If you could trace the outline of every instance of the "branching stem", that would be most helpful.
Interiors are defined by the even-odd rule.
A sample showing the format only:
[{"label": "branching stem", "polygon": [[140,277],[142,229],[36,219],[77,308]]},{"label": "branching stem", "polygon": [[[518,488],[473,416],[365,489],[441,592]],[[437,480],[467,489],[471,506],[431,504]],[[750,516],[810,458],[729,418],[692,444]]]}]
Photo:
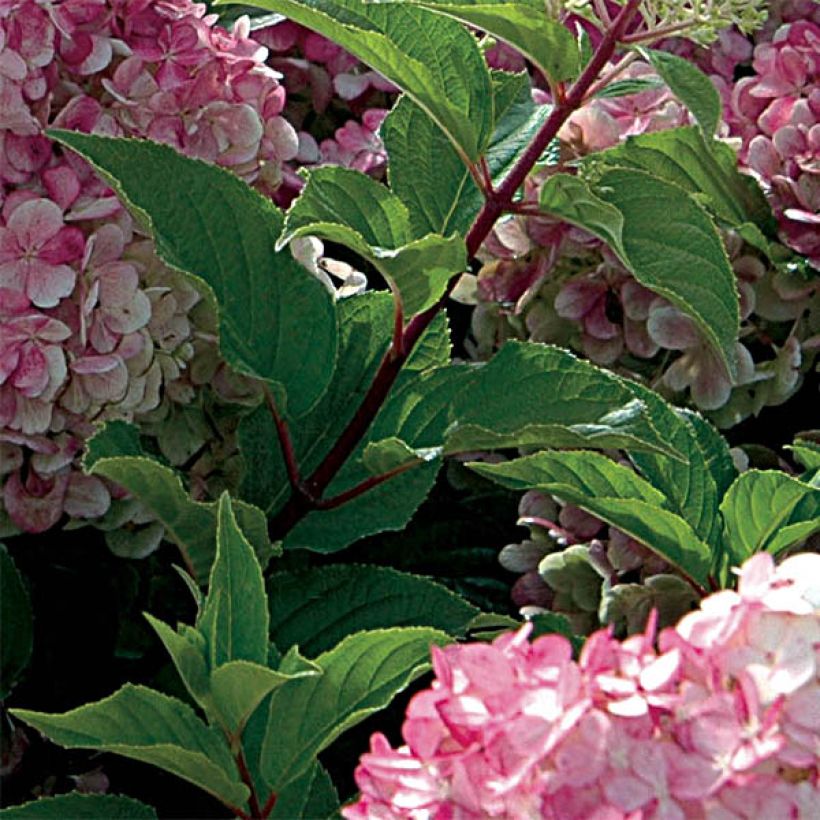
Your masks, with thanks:
[{"label": "branching stem", "polygon": [[[417,341],[444,306],[458,278],[454,277],[445,293],[436,304],[411,319],[404,328],[399,356],[393,354],[393,345],[382,360],[374,378],[359,407],[324,460],[304,483],[302,493],[294,492],[280,512],[270,523],[269,529],[272,539],[280,539],[312,509],[317,509],[323,492],[356,448],[384,402],[402,367]],[[515,195],[547,146],[555,137],[566,120],[583,102],[586,94],[612,57],[618,44],[623,41],[624,32],[636,13],[641,0],[627,0],[600,42],[588,64],[573,85],[559,99],[534,139],[498,188],[490,193],[465,238],[468,257],[473,258],[499,218],[512,203]]]}]

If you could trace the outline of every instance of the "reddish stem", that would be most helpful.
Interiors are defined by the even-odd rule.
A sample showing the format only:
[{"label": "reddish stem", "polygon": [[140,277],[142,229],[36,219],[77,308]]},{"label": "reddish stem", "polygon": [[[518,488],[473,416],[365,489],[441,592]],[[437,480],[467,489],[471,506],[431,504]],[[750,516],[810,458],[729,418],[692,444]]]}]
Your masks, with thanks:
[{"label": "reddish stem", "polygon": [[250,818],[263,818],[262,809],[260,808],[253,781],[245,759],[243,750],[240,746],[235,758],[242,782],[248,787],[250,793],[248,803],[251,811]]},{"label": "reddish stem", "polygon": [[266,820],[269,816],[273,810],[276,804],[278,796],[276,792],[271,793],[262,810],[261,816],[262,820]]},{"label": "reddish stem", "polygon": [[[316,509],[316,501],[358,445],[387,396],[400,370],[417,341],[443,307],[455,282],[455,277],[449,288],[436,304],[411,319],[404,330],[400,352],[396,356],[392,345],[383,359],[361,404],[327,456],[305,483],[306,496],[294,493],[277,516],[270,522],[269,529],[272,539],[282,538],[309,510]],[[552,111],[532,142],[497,189],[490,193],[465,238],[468,257],[474,256],[500,216],[513,203],[513,197],[545,149],[571,114],[582,104],[586,92],[612,57],[628,25],[637,11],[640,0],[628,0],[600,42],[590,61],[570,89],[558,99]]]},{"label": "reddish stem", "polygon": [[265,385],[264,393],[267,406],[273,419],[292,490],[296,493],[303,494],[304,490],[301,479],[298,463],[289,429],[287,422],[280,414],[276,405],[275,399],[269,387]]},{"label": "reddish stem", "polygon": [[412,461],[381,474],[371,476],[353,487],[328,499],[320,499],[315,502],[314,508],[324,510],[333,509],[344,504],[386,481],[418,465],[419,461]]}]

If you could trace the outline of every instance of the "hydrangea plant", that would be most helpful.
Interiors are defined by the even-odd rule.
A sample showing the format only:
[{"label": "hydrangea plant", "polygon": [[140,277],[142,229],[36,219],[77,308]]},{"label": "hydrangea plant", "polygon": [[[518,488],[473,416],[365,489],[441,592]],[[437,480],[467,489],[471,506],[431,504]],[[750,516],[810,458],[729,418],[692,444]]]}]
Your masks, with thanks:
[{"label": "hydrangea plant", "polygon": [[[705,807],[727,818],[746,809],[804,814],[818,786],[815,727],[802,711],[817,695],[815,556],[787,557],[820,529],[819,450],[809,437],[793,444],[806,473],[737,469],[727,442],[704,416],[669,402],[684,391],[710,412],[726,407],[734,390],[770,381],[780,401],[796,387],[805,332],[796,329],[769,341],[786,355],[759,369],[746,344],[758,289],[767,287],[775,322],[810,323],[811,267],[785,251],[773,183],[762,189],[718,132],[722,101],[708,77],[673,51],[648,47],[673,34],[705,43],[730,22],[746,32],[758,19],[759,4],[592,3],[312,0],[258,0],[260,6],[290,18],[261,33],[295,75],[288,123],[283,90],[243,17],[228,31],[201,5],[13,4],[0,64],[14,122],[4,132],[2,307],[5,503],[12,518],[41,531],[54,524],[51,509],[99,518],[114,492],[140,508],[103,520],[128,552],[128,515],[176,543],[196,612],[192,624],[148,620],[174,661],[184,699],[129,683],[107,698],[61,714],[17,708],[11,713],[65,747],[108,750],[164,768],[206,791],[238,818],[325,816],[338,808],[338,795],[316,755],[426,671],[431,645],[438,684],[411,701],[404,751],[377,737],[358,774],[362,798],[344,811],[350,816],[559,815],[588,816],[593,803],[615,817],[656,811],[684,817]],[[469,473],[526,497],[522,518],[557,543],[534,560],[557,605],[526,613],[547,636],[528,643],[529,624],[486,611],[426,577],[327,558],[368,536],[403,529],[427,497],[445,460],[459,460]],[[474,292],[496,306],[489,361],[453,361],[445,304]],[[331,112],[327,133],[311,133],[329,83],[350,108]],[[624,350],[651,361],[663,348],[680,353],[657,369],[619,363]],[[17,811],[63,813],[78,805],[74,794]],[[323,261],[323,242],[331,243],[355,268]],[[120,798],[105,795],[85,805],[103,817]],[[576,661],[572,654],[598,619],[619,628],[594,632]],[[14,681],[24,674],[28,648],[13,657]],[[29,20],[42,21],[43,38],[21,36]],[[184,446],[204,416],[199,449]],[[588,353],[588,360],[553,344],[568,341]]]}]

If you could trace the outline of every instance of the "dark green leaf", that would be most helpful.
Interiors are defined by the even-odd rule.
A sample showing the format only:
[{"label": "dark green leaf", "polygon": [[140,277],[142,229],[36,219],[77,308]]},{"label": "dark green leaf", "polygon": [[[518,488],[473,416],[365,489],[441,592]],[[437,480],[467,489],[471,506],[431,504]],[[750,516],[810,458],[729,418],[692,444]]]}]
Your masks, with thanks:
[{"label": "dark green leaf", "polygon": [[634,78],[630,79],[617,80],[609,84],[604,87],[594,95],[596,98],[607,99],[616,98],[643,92],[647,90],[656,89],[664,85],[663,81],[653,78]]},{"label": "dark green leaf", "polygon": [[671,90],[691,112],[707,137],[711,137],[716,131],[721,116],[722,104],[718,92],[710,79],[691,61],[668,52],[649,49],[640,49],[641,55],[649,61]]},{"label": "dark green leaf", "polygon": [[546,180],[540,193],[540,205],[546,211],[586,230],[602,239],[621,257],[625,257],[625,252],[622,245],[624,224],[623,216],[619,209],[596,196],[585,181],[576,176],[565,174],[555,174]]},{"label": "dark green leaf", "polygon": [[[396,437],[414,451],[441,447],[449,419],[449,407],[464,384],[466,368],[456,364],[419,372],[410,372],[397,380],[362,443],[328,487],[326,497],[332,497],[357,485],[372,475],[363,460],[363,455],[369,444]],[[384,482],[336,509],[313,511],[290,531],[283,542],[286,548],[304,548],[324,552],[334,552],[365,536],[388,530],[402,530],[430,491],[440,465],[440,458],[433,458]]]},{"label": "dark green leaf", "polygon": [[750,470],[741,474],[728,490],[720,506],[724,519],[726,546],[729,554],[737,564],[758,551],[767,551],[775,555],[820,530],[820,490],[777,470]]},{"label": "dark green leaf", "polygon": [[471,367],[472,378],[454,399],[452,416],[454,423],[447,435],[446,452],[457,452],[515,446],[557,446],[650,449],[676,456],[675,452],[655,428],[627,381],[555,347],[534,343],[509,342],[486,364]]},{"label": "dark green leaf", "polygon": [[679,186],[692,195],[697,195],[699,202],[722,223],[740,229],[748,229],[751,222],[772,237],[776,229],[771,210],[757,182],[747,175],[740,173],[736,156],[730,147],[717,140],[706,139],[701,131],[694,127],[683,127],[629,137],[624,143],[590,158],[587,164],[642,170],[654,176]]},{"label": "dark green leaf", "polygon": [[317,673],[309,670],[288,674],[246,661],[239,660],[223,664],[211,674],[210,683],[214,709],[220,724],[233,737],[239,737],[248,719],[269,693],[281,686],[287,681]]},{"label": "dark green leaf", "polygon": [[0,542],[0,701],[6,697],[28,665],[33,647],[33,626],[31,602],[23,580],[5,546]]},{"label": "dark green leaf", "polygon": [[216,556],[212,567],[207,595],[197,625],[208,643],[210,668],[214,670],[228,661],[244,660],[265,666],[268,654],[268,611],[261,568],[252,548],[238,527],[228,495],[224,493],[219,501]]},{"label": "dark green leaf", "polygon": [[266,735],[260,759],[265,779],[275,791],[279,791],[300,776],[314,764],[315,756],[343,732],[374,712],[384,708],[398,692],[430,667],[430,645],[443,645],[451,640],[443,632],[425,628],[399,628],[358,633],[347,637],[333,649],[319,656],[315,662],[323,671],[323,675],[290,681],[272,693]]},{"label": "dark green leaf", "polygon": [[556,20],[550,18],[542,0],[410,0],[419,5],[450,16],[488,32],[504,41],[522,53],[548,77],[555,82],[573,79],[579,71],[579,51],[577,43],[568,28]]},{"label": "dark green leaf", "polygon": [[284,221],[278,208],[229,171],[182,156],[167,146],[147,141],[101,137],[65,131],[51,131],[51,136],[81,154],[109,181],[126,204],[149,224],[159,254],[168,265],[192,275],[211,289],[219,308],[220,348],[227,361],[239,371],[278,384],[285,390],[288,411],[297,416],[314,405],[332,378],[336,360],[337,326],[333,299],[320,281],[295,261],[289,251],[278,253],[274,249]]},{"label": "dark green leaf", "polygon": [[45,797],[22,805],[12,806],[0,810],[0,819],[9,820],[156,820],[157,814],[153,808],[132,798],[118,795],[69,793],[51,797]]},{"label": "dark green leaf", "polygon": [[316,763],[312,768],[306,770],[304,774],[295,780],[279,794],[273,811],[270,816],[271,820],[314,820],[336,816],[339,805],[339,798],[334,785],[327,772],[320,764]]},{"label": "dark green leaf", "polygon": [[11,710],[13,714],[49,737],[53,742],[68,748],[88,748],[112,752],[157,766],[195,784],[228,805],[238,807],[245,806],[249,790],[241,783],[228,747],[217,731],[208,727],[197,718],[192,709],[182,702],[145,687],[126,684],[113,695],[62,714],[52,714],[22,710]]},{"label": "dark green leaf", "polygon": [[446,588],[426,578],[397,571],[391,568],[348,564],[314,568],[305,571],[273,574],[267,585],[271,619],[271,635],[282,652],[297,643],[305,654],[312,657],[332,647],[347,635],[365,629],[404,626],[429,626],[456,636],[462,635],[479,610]]},{"label": "dark green leaf", "polygon": [[408,317],[425,310],[435,304],[444,292],[451,277],[467,268],[466,251],[463,240],[456,235],[447,238],[431,233],[419,239],[412,239],[407,208],[395,194],[367,175],[352,169],[335,166],[323,166],[310,173],[305,187],[288,212],[280,246],[299,236],[312,235],[346,246],[375,266],[387,280],[402,303],[404,316]]},{"label": "dark green leaf", "polygon": [[306,26],[330,39],[385,76],[411,96],[445,134],[466,160],[475,161],[486,145],[492,126],[492,97],[489,72],[474,38],[461,24],[424,9],[408,5],[392,6],[362,3],[358,0],[254,0],[254,5],[282,13],[291,20]]},{"label": "dark green leaf", "polygon": [[[143,503],[165,527],[167,537],[179,547],[187,568],[201,585],[205,582],[213,561],[216,545],[217,521],[217,503],[194,502],[183,486],[180,478],[173,470],[146,456],[124,455],[113,455],[122,442],[128,443],[122,424],[118,421],[112,429],[109,422],[102,426],[89,443],[83,466],[89,473],[101,475],[125,487]],[[243,531],[252,543],[261,563],[266,565],[271,556],[279,551],[270,542],[267,535],[267,522],[261,510],[244,502],[236,501],[235,512]]]},{"label": "dark green leaf", "polygon": [[[380,132],[389,156],[388,174],[391,187],[408,208],[413,236],[420,237],[431,232],[447,236],[455,231],[464,236],[484,202],[483,196],[449,141],[410,98],[403,95],[382,125]],[[536,106],[532,100],[529,81],[523,75],[513,75],[520,77],[518,94],[508,108],[497,107],[493,134],[486,152],[486,159],[496,187],[502,182],[549,114],[549,106]],[[497,86],[496,96],[511,88],[510,74],[496,73],[504,82]]]},{"label": "dark green leaf", "polygon": [[507,487],[522,490],[536,489],[557,495],[565,501],[576,505],[623,531],[678,568],[703,586],[707,585],[711,562],[711,551],[684,520],[667,509],[665,496],[631,470],[600,454],[586,451],[558,452],[547,451],[501,464],[470,464],[473,470]]},{"label": "dark green leaf", "polygon": [[[693,319],[730,374],[736,372],[735,349],[739,328],[738,294],[735,278],[720,237],[710,218],[691,196],[680,188],[642,171],[617,168],[605,172],[594,187],[595,193],[620,211],[624,219],[622,237],[625,263],[638,282],[665,298]],[[659,228],[658,215],[663,213],[663,229]]]}]

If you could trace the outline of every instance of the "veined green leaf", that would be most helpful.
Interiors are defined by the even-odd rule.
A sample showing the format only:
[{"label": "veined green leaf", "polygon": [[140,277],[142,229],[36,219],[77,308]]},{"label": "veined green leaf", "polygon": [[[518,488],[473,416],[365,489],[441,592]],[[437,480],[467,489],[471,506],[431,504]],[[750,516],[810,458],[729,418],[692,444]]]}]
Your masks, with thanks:
[{"label": "veined green leaf", "polygon": [[722,105],[719,94],[709,78],[691,61],[668,52],[644,48],[640,48],[639,52],[655,69],[670,89],[692,113],[706,136],[711,137],[715,132],[721,116]]},{"label": "veined green leaf", "polygon": [[[471,377],[455,398],[452,413],[453,424],[447,433],[444,451],[450,453],[497,447],[528,446],[592,446],[605,448],[648,449],[682,458],[655,429],[629,382],[555,347],[529,342],[507,342],[487,364],[470,367]],[[509,402],[509,395],[515,395],[516,401]]]},{"label": "veined green leaf", "polygon": [[124,820],[156,820],[157,816],[154,808],[129,797],[110,794],[88,794],[74,792],[51,797],[45,797],[20,805],[10,806],[0,810],[0,817],[4,820]]},{"label": "veined green leaf", "polygon": [[741,474],[728,490],[720,506],[724,519],[726,549],[734,562],[740,563],[756,552],[765,551],[776,554],[820,530],[820,490],[777,470],[750,470]]},{"label": "veined green leaf", "polygon": [[807,438],[796,438],[792,444],[786,448],[792,450],[797,461],[805,467],[808,471],[820,470],[820,443]]},{"label": "veined green leaf", "polygon": [[429,626],[455,636],[461,636],[478,612],[477,608],[446,588],[426,578],[385,567],[346,564],[312,568],[307,571],[276,573],[268,581],[267,586],[271,620],[271,636],[282,652],[296,644],[309,656],[314,656],[333,647],[347,635],[365,629],[406,626]]},{"label": "veined green leaf", "polygon": [[[324,458],[360,403],[388,346],[392,327],[392,300],[388,294],[371,292],[340,301],[339,309],[342,320],[341,357],[346,365],[339,369],[330,389],[315,408],[291,427],[291,434],[302,475],[310,475]],[[310,513],[288,536],[288,547],[320,548],[329,552],[340,549],[360,537],[387,529],[402,528],[428,493],[438,468],[438,462],[430,461],[392,479],[337,509]],[[261,408],[242,421],[239,430],[240,447],[246,467],[241,489],[243,497],[264,505],[268,515],[275,515],[289,495],[289,483],[273,425],[268,413]],[[450,346],[446,318],[441,314],[433,322],[414,348],[393,388],[393,393],[406,390],[405,383],[416,379],[422,370],[450,361]],[[328,490],[328,495],[343,491],[372,475],[360,459],[368,443],[391,438],[400,428],[385,414],[383,423],[376,422],[361,447]],[[413,448],[435,446],[435,437],[409,439],[403,433],[397,436]],[[413,435],[423,433],[424,429],[415,429]]]},{"label": "veined green leaf", "polygon": [[173,630],[169,625],[145,612],[144,616],[155,631],[171,657],[181,679],[194,701],[208,713],[212,712],[206,642],[200,631],[182,624],[179,631]]},{"label": "veined green leaf", "polygon": [[334,818],[338,816],[339,798],[334,785],[326,770],[318,762],[279,793],[274,809],[270,816],[271,820],[317,820],[317,818]]},{"label": "veined green leaf", "polygon": [[598,453],[586,451],[560,452],[546,451],[501,464],[470,463],[471,469],[505,486],[522,490],[536,489],[557,495],[620,529],[681,570],[702,586],[707,586],[711,563],[711,551],[684,520],[667,509],[665,496],[631,470]]},{"label": "veined green leaf", "polygon": [[220,723],[234,737],[240,737],[247,721],[268,694],[288,681],[319,673],[309,670],[288,674],[246,661],[239,660],[225,663],[211,673],[210,682],[214,708]]},{"label": "veined green leaf", "polygon": [[611,99],[643,92],[643,91],[656,89],[664,87],[664,82],[658,78],[632,78],[617,80],[605,86],[593,96],[602,99]]},{"label": "veined green leaf", "polygon": [[235,175],[219,167],[182,156],[170,147],[149,141],[105,137],[55,130],[48,135],[82,155],[114,188],[131,210],[144,220],[153,234],[158,254],[167,264],[192,276],[209,287],[219,308],[220,348],[226,360],[240,372],[271,382],[286,394],[287,411],[297,417],[315,404],[332,377],[336,363],[337,323],[333,299],[319,280],[295,261],[289,251],[277,253],[274,245],[281,231],[283,218],[279,209]]},{"label": "veined green leaf", "polygon": [[[454,232],[465,235],[484,202],[484,198],[452,145],[421,108],[404,94],[383,123],[380,132],[389,156],[388,176],[391,188],[408,207],[413,237],[421,237],[431,232],[448,236]],[[496,104],[494,129],[485,155],[495,186],[501,183],[548,116],[549,106],[536,106],[532,99],[529,80],[525,75],[517,75],[519,88],[507,107],[503,107],[501,97],[506,97],[513,86],[509,74],[497,71],[494,75]]]},{"label": "veined green leaf", "polygon": [[216,555],[211,571],[207,596],[204,602],[197,625],[208,643],[210,668],[214,670],[229,661],[242,660],[266,666],[268,654],[268,611],[261,568],[251,546],[239,528],[227,492],[219,500]]},{"label": "veined green leaf", "polygon": [[756,181],[739,171],[737,157],[729,146],[715,139],[706,138],[697,127],[681,127],[630,137],[619,145],[598,154],[586,161],[587,166],[626,168],[641,170],[680,187],[697,198],[700,203],[722,223],[740,230],[755,226],[771,237],[776,229],[771,209]]},{"label": "veined green leaf", "polygon": [[544,210],[586,230],[601,238],[605,242],[623,259],[626,255],[622,244],[623,240],[624,218],[620,210],[596,196],[584,180],[576,176],[560,173],[547,178],[541,190],[540,203]]},{"label": "veined green leaf", "polygon": [[315,661],[324,674],[288,682],[272,693],[266,734],[260,759],[264,777],[274,791],[279,791],[300,776],[312,766],[316,756],[344,731],[385,706],[402,689],[430,667],[430,646],[448,644],[450,637],[436,630],[424,628],[399,628],[357,633],[346,638],[333,649],[319,656]]},{"label": "veined green leaf", "polygon": [[127,684],[106,699],[60,714],[53,714],[17,709],[11,713],[46,735],[54,742],[67,748],[88,748],[111,752],[152,764],[193,783],[229,806],[243,807],[248,797],[248,788],[241,782],[229,749],[217,731],[206,726],[185,703],[145,687]]},{"label": "veined green leaf", "polygon": [[[692,318],[729,373],[735,375],[735,349],[739,328],[738,294],[735,278],[720,237],[710,218],[691,196],[680,188],[642,171],[615,167],[603,173],[594,187],[597,196],[617,208],[623,216],[622,242],[625,255],[623,260],[638,282],[666,299]],[[658,229],[658,214],[664,214],[663,230]]]},{"label": "veined green leaf", "polygon": [[327,37],[382,74],[411,96],[444,133],[466,160],[475,162],[486,146],[492,127],[492,92],[488,70],[474,37],[460,24],[422,8],[405,5],[391,7],[352,0],[254,0],[252,5],[280,12],[290,19]]},{"label": "veined green leaf", "polygon": [[6,697],[28,665],[33,647],[33,625],[31,601],[22,578],[4,544],[0,543],[0,701]]},{"label": "veined green leaf", "polygon": [[[87,472],[103,476],[125,487],[143,503],[166,528],[166,536],[179,547],[187,568],[201,585],[206,581],[215,554],[217,526],[217,502],[196,502],[191,499],[177,474],[171,469],[144,455],[135,455],[133,451],[134,438],[128,432],[123,422],[110,422],[103,425],[89,442],[83,465]],[[252,543],[261,563],[265,565],[278,550],[268,539],[266,518],[260,509],[238,500],[235,504],[235,513],[243,531]],[[127,455],[115,455],[122,446]]]},{"label": "veined green leaf", "polygon": [[[359,447],[327,488],[326,496],[331,497],[348,490],[370,477],[372,473],[364,461],[364,453],[370,444],[396,438],[405,443],[410,450],[422,451],[440,447],[449,421],[449,408],[463,385],[468,370],[459,364],[400,375]],[[284,539],[285,549],[304,548],[324,552],[334,552],[365,536],[388,530],[402,529],[429,493],[441,463],[440,458],[428,452],[433,458],[419,459],[419,465],[388,480],[336,509],[313,511],[297,524]]]},{"label": "veined green leaf", "polygon": [[647,414],[666,441],[685,457],[680,460],[671,459],[662,454],[642,451],[630,451],[630,458],[645,478],[666,496],[668,508],[686,521],[701,539],[717,550],[721,542],[718,505],[726,486],[727,470],[734,470],[726,442],[710,425],[695,413],[674,408],[652,390],[637,383],[630,382],[630,387],[645,405]]},{"label": "veined green leaf", "polygon": [[362,460],[365,467],[374,475],[382,475],[394,470],[424,463],[441,456],[441,449],[436,447],[415,449],[397,437],[391,437],[380,441],[371,442],[366,445],[362,454]]},{"label": "veined green leaf", "polygon": [[396,296],[401,300],[404,314],[407,318],[434,305],[445,291],[449,280],[467,267],[466,249],[463,240],[457,234],[447,238],[432,233],[418,239],[412,239],[408,210],[400,199],[383,185],[365,174],[351,169],[334,166],[323,166],[310,173],[305,187],[286,215],[284,231],[278,243],[282,246],[297,236],[312,235],[344,245],[375,266],[389,282]]},{"label": "veined green leaf", "polygon": [[518,50],[543,72],[548,78],[555,82],[573,79],[579,71],[580,54],[577,42],[567,27],[549,16],[543,0],[410,0],[410,2],[455,18],[492,34]]}]

